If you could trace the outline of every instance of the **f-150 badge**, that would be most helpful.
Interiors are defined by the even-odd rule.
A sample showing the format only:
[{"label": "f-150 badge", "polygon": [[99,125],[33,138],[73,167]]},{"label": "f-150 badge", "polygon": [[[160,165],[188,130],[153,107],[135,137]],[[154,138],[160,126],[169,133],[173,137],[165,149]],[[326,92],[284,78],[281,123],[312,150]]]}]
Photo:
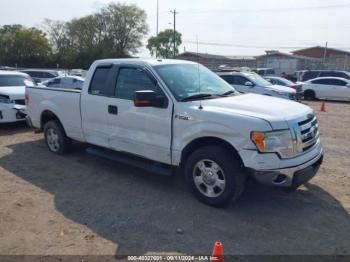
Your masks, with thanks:
[{"label": "f-150 badge", "polygon": [[175,115],[175,119],[184,120],[188,120],[186,121],[191,120],[191,117],[189,115],[177,114]]}]

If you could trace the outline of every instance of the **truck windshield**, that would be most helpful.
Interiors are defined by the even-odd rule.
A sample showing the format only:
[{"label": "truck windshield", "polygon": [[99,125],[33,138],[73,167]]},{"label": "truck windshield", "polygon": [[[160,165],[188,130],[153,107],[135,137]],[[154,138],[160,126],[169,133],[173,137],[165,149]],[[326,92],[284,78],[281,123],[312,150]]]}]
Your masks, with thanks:
[{"label": "truck windshield", "polygon": [[[154,67],[160,76],[167,86],[171,91],[177,100],[182,101],[186,101],[186,98],[192,97],[200,99],[205,97],[205,99],[216,98],[220,96],[228,95],[235,91],[233,87],[231,86],[225,81],[205,67],[201,65],[191,64],[171,64],[167,65],[162,65]],[[202,96],[198,94],[205,94]]]}]

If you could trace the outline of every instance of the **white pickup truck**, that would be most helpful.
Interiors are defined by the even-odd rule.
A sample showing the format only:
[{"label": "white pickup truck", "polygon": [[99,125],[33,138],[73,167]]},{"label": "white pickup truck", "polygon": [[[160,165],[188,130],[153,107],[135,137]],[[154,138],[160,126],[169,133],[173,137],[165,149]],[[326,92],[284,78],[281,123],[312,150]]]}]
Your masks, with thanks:
[{"label": "white pickup truck", "polygon": [[130,163],[135,160],[144,161],[159,168],[178,167],[183,171],[192,190],[201,201],[214,206],[223,206],[237,199],[243,191],[246,178],[250,176],[265,184],[291,188],[296,188],[310,180],[317,172],[323,160],[323,151],[320,141],[316,116],[311,108],[296,102],[254,94],[238,94],[234,88],[208,69],[196,63],[173,60],[112,59],[96,61],[89,70],[82,90],[35,87],[26,87],[26,101],[29,113],[28,122],[38,129],[44,132],[46,142],[50,151],[59,154],[66,153],[72,140],[88,143],[100,150],[101,154],[107,157],[113,155],[116,151],[130,154]]}]

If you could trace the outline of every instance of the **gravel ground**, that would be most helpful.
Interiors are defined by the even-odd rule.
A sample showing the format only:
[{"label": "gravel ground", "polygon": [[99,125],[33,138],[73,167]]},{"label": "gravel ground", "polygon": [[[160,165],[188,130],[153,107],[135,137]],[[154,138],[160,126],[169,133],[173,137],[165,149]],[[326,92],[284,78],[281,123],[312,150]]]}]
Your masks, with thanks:
[{"label": "gravel ground", "polygon": [[350,170],[350,138],[350,103],[327,103],[327,113],[319,112],[320,102],[313,102],[309,105],[318,113],[322,140],[326,152],[325,161],[318,174],[310,183],[293,193],[287,193],[279,189],[266,187],[251,182],[239,202],[227,209],[215,209],[199,203],[188,191],[182,176],[162,177],[86,154],[84,145],[76,145],[74,150],[70,155],[60,156],[49,153],[44,143],[42,134],[35,134],[22,124],[0,126],[0,254],[51,255],[134,255],[168,253],[193,254],[207,254],[211,252],[214,241],[219,240],[223,242],[225,254],[350,254]]}]

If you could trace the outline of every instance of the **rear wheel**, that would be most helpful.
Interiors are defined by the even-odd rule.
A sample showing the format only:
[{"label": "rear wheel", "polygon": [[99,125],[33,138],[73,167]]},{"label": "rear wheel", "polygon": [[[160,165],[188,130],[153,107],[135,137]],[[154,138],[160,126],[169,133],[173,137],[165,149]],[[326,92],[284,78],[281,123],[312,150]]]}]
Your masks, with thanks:
[{"label": "rear wheel", "polygon": [[304,96],[305,100],[309,100],[309,101],[317,99],[316,98],[316,96],[314,91],[312,90],[307,90],[304,92]]},{"label": "rear wheel", "polygon": [[222,147],[214,146],[207,146],[197,150],[191,154],[187,161],[185,168],[185,173],[188,184],[198,199],[203,202],[212,206],[221,207],[225,206],[239,198],[244,189],[245,177],[243,170],[239,161],[231,152]]},{"label": "rear wheel", "polygon": [[50,121],[45,124],[44,126],[44,130],[45,140],[48,147],[51,152],[58,154],[63,154],[69,151],[70,145],[71,145],[71,141],[66,135],[64,130],[62,126],[59,122],[54,120],[55,121]]}]

